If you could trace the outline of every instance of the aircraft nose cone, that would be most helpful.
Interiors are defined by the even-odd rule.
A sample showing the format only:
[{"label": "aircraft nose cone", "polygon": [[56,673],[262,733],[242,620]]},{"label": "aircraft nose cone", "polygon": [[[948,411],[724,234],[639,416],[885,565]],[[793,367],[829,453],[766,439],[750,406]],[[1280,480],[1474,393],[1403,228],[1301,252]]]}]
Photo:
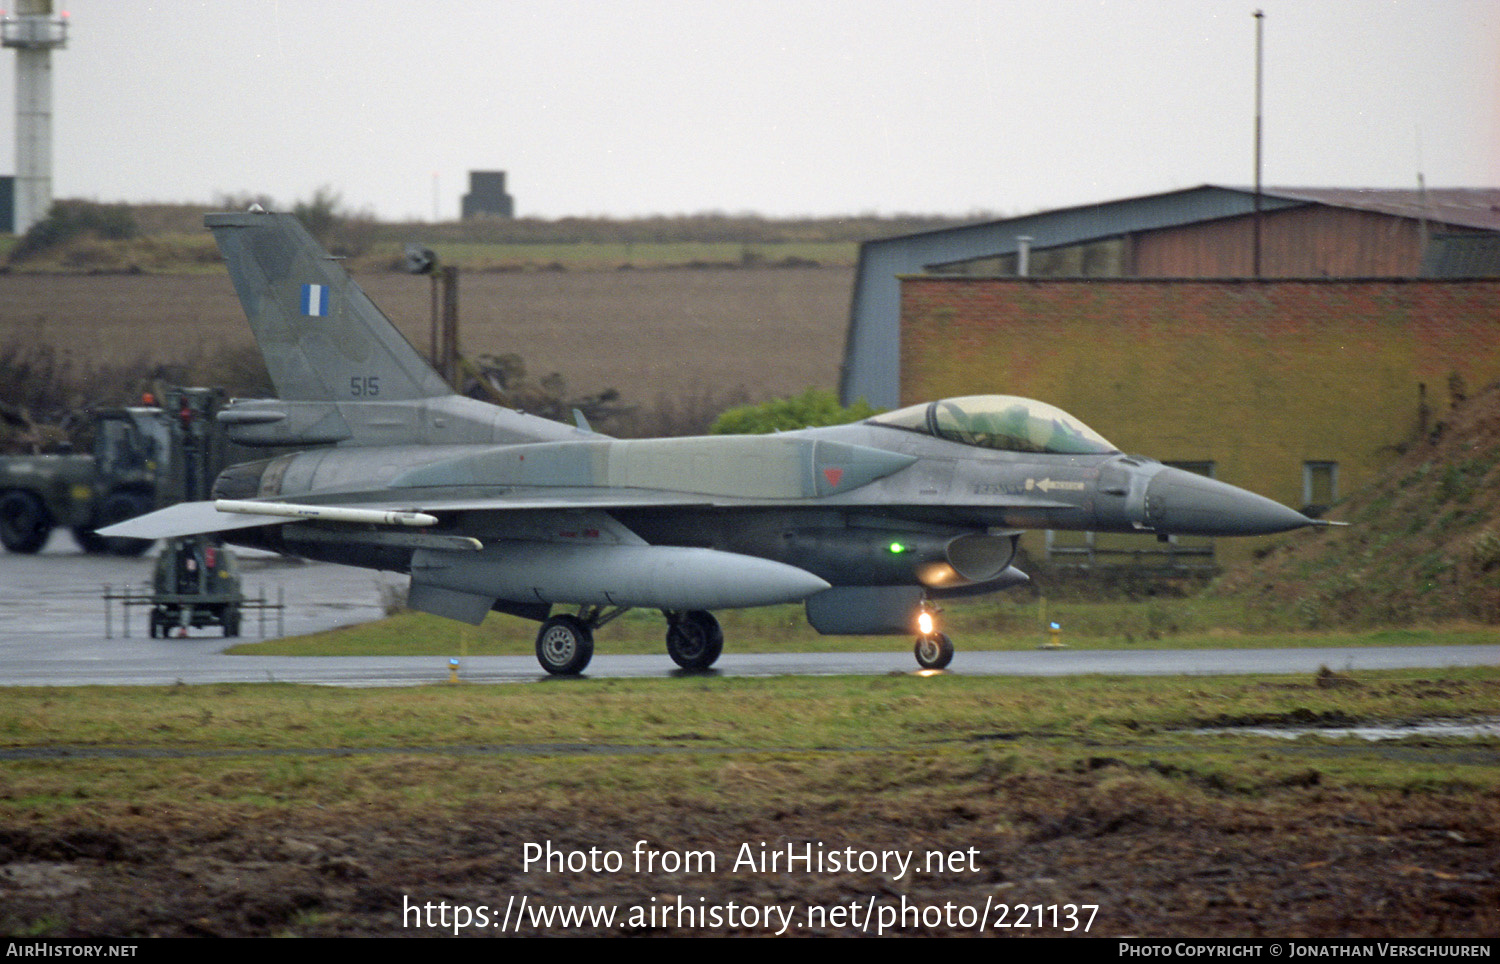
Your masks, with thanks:
[{"label": "aircraft nose cone", "polygon": [[1157,532],[1172,534],[1223,536],[1272,534],[1316,524],[1314,520],[1282,504],[1231,485],[1168,466],[1152,477],[1146,492],[1147,524]]}]

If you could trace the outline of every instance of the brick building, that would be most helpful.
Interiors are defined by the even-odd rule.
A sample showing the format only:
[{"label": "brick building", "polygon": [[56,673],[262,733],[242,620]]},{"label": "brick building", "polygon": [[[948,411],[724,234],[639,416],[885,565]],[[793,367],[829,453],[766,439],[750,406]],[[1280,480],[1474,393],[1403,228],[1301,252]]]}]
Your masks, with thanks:
[{"label": "brick building", "polygon": [[1500,280],[1291,280],[1039,279],[916,275],[901,278],[901,402],[996,391],[1048,400],[1082,419],[1125,451],[1151,455],[1314,512],[1367,481],[1408,443],[1440,421],[1454,391],[1500,379]]},{"label": "brick building", "polygon": [[[869,242],[861,246],[841,380],[841,396],[887,406],[975,392],[1032,396],[1069,410],[1124,449],[1186,466],[1294,505],[1318,510],[1362,484],[1448,409],[1451,384],[1477,387],[1500,377],[1500,189],[1266,189],[1258,196],[1245,189],[1205,186]],[[1244,542],[1227,541],[1219,548],[1233,556],[1248,551]]]},{"label": "brick building", "polygon": [[899,351],[900,278],[920,273],[1066,278],[1212,278],[1256,276],[1254,251],[1261,250],[1259,278],[1500,277],[1500,188],[1465,188],[1425,190],[1267,189],[1258,196],[1244,189],[1209,186],[1077,207],[863,243],[852,298],[840,390],[846,404],[861,396],[873,404],[891,406],[899,400],[903,357]]}]

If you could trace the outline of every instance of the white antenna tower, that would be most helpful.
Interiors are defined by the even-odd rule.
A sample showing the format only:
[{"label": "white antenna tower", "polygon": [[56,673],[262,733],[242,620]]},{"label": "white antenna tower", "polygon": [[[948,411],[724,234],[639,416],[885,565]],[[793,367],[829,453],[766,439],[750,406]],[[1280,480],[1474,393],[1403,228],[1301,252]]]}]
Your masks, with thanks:
[{"label": "white antenna tower", "polygon": [[16,12],[0,18],[0,44],[16,50],[16,172],[13,197],[14,231],[22,234],[46,215],[52,204],[51,125],[52,102],[51,50],[66,46],[68,16],[54,16],[52,0],[16,0]]}]

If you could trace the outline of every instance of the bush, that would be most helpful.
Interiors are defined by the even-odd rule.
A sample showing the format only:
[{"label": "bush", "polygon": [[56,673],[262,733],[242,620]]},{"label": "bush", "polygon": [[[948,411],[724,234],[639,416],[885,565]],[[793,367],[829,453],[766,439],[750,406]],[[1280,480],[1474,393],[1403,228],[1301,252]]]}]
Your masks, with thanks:
[{"label": "bush", "polygon": [[341,227],[347,216],[343,209],[341,196],[330,188],[326,186],[319,188],[310,200],[297,202],[293,205],[292,213],[304,226],[313,237],[325,245],[336,229]]},{"label": "bush", "polygon": [[47,216],[32,226],[11,252],[10,261],[18,263],[38,254],[61,247],[79,238],[93,238],[103,240],[129,240],[139,235],[139,229],[132,210],[124,205],[106,205],[83,201],[61,201],[54,203]]},{"label": "bush", "polygon": [[760,434],[804,428],[844,424],[864,419],[883,411],[871,406],[862,399],[847,408],[841,405],[832,390],[810,389],[800,395],[731,409],[721,414],[709,430],[714,434]]}]

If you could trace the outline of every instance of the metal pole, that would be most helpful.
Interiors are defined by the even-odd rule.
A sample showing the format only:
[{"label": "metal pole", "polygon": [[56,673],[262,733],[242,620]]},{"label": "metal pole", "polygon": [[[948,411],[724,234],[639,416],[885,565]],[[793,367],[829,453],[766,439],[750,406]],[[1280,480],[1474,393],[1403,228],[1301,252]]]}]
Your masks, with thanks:
[{"label": "metal pole", "polygon": [[440,341],[440,283],[438,274],[434,273],[430,275],[430,359],[433,367],[441,372],[443,362],[439,347]]},{"label": "metal pole", "polygon": [[1262,163],[1262,41],[1264,13],[1257,9],[1254,14],[1256,26],[1255,101],[1254,136],[1254,217],[1253,240],[1253,276],[1258,279],[1262,276],[1262,183],[1261,179]]},{"label": "metal pole", "polygon": [[443,294],[442,373],[450,386],[456,391],[461,390],[458,375],[459,339],[458,324],[458,268],[451,266],[446,266],[441,269],[443,284]]}]

